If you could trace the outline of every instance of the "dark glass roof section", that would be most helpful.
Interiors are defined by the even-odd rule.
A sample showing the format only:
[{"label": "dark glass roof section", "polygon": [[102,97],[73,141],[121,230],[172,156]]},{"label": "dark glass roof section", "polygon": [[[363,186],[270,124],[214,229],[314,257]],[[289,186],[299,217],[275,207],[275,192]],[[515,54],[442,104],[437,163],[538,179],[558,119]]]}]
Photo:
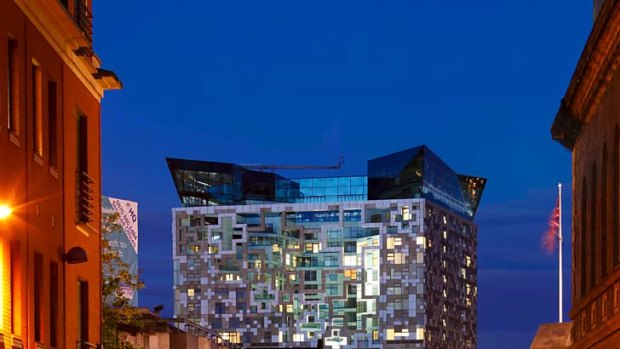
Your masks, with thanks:
[{"label": "dark glass roof section", "polygon": [[274,173],[253,170],[237,165],[228,163],[167,158],[167,162],[181,202],[185,206],[238,205],[261,203],[289,203],[332,202],[421,198],[427,199],[468,219],[474,219],[486,182],[484,178],[457,174],[426,146],[422,145],[377,158],[368,161],[368,176],[334,177],[289,179]]},{"label": "dark glass roof section", "polygon": [[423,145],[391,154],[368,161],[368,200],[377,200],[413,198],[422,198],[427,199],[466,218],[473,220],[486,182],[484,178],[465,176],[460,176],[456,173],[426,146]]},{"label": "dark glass roof section", "polygon": [[267,202],[289,202],[287,197],[282,197],[278,195],[277,187],[285,187],[287,194],[293,195],[299,191],[299,185],[294,182],[274,173],[249,170],[240,166],[228,163],[167,158],[167,162],[180,199],[184,206],[234,205]]}]

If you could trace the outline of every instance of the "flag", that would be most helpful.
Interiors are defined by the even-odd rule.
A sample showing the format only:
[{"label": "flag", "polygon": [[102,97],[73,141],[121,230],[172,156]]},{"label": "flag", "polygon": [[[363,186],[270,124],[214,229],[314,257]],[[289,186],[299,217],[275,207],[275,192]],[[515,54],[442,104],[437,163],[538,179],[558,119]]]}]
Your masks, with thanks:
[{"label": "flag", "polygon": [[559,199],[558,199],[550,217],[548,224],[548,229],[545,233],[542,239],[542,246],[547,254],[552,254],[555,250],[557,245],[557,241],[559,233],[559,226],[560,214]]}]

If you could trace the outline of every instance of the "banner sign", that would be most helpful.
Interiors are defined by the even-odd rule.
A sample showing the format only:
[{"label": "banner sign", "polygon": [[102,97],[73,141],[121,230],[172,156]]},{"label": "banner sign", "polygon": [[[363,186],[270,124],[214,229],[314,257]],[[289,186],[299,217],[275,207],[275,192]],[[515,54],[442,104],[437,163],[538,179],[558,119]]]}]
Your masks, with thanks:
[{"label": "banner sign", "polygon": [[[123,261],[129,265],[129,272],[133,275],[138,275],[138,204],[135,202],[102,196],[102,215],[107,215],[118,214],[118,220],[117,222],[120,226],[120,230],[107,233],[106,237],[109,242],[110,248],[116,250]],[[130,287],[121,287],[125,296],[130,299],[130,305],[138,307],[138,295]]]}]

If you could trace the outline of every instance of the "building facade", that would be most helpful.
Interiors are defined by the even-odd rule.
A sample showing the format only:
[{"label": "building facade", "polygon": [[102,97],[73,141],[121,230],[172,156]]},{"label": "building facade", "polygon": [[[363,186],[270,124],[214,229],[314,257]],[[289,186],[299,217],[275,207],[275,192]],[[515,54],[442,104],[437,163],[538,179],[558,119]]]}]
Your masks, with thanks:
[{"label": "building facade", "polygon": [[572,307],[570,313],[572,324],[571,335],[573,343],[571,348],[620,348],[620,224],[619,220],[620,184],[620,73],[618,69],[620,62],[620,1],[616,0],[594,1],[595,20],[593,28],[551,129],[553,138],[572,151],[573,157],[572,284]]},{"label": "building facade", "polygon": [[92,3],[82,0],[0,0],[0,204],[11,209],[13,214],[0,220],[0,346],[6,348],[67,348],[86,347],[100,342],[100,135],[100,101],[106,89],[120,87],[112,72],[101,69],[99,60],[92,50]]},{"label": "building facade", "polygon": [[[187,319],[219,332],[224,339],[248,347],[312,347],[322,338],[326,346],[348,348],[476,348],[476,254],[477,234],[473,219],[485,182],[482,178],[457,175],[424,145],[369,161],[368,176],[289,179],[269,173],[250,177],[272,176],[273,180],[251,185],[244,184],[245,175],[235,176],[234,171],[252,171],[210,162],[186,162],[170,158],[168,162],[182,202],[191,203],[198,198],[212,204],[173,209],[173,241],[175,317]],[[238,197],[225,205],[218,203],[223,198]],[[245,193],[235,193],[235,188],[245,188]]]}]

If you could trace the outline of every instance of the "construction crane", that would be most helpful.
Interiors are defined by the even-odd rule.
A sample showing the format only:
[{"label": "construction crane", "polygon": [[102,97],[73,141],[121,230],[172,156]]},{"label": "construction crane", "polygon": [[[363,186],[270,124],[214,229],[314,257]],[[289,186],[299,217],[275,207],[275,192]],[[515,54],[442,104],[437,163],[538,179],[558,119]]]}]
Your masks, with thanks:
[{"label": "construction crane", "polygon": [[254,170],[262,171],[269,170],[272,172],[275,170],[314,170],[318,169],[339,170],[344,163],[344,157],[339,155],[338,162],[336,165],[299,165],[272,164],[251,164],[239,165],[247,169]]}]

